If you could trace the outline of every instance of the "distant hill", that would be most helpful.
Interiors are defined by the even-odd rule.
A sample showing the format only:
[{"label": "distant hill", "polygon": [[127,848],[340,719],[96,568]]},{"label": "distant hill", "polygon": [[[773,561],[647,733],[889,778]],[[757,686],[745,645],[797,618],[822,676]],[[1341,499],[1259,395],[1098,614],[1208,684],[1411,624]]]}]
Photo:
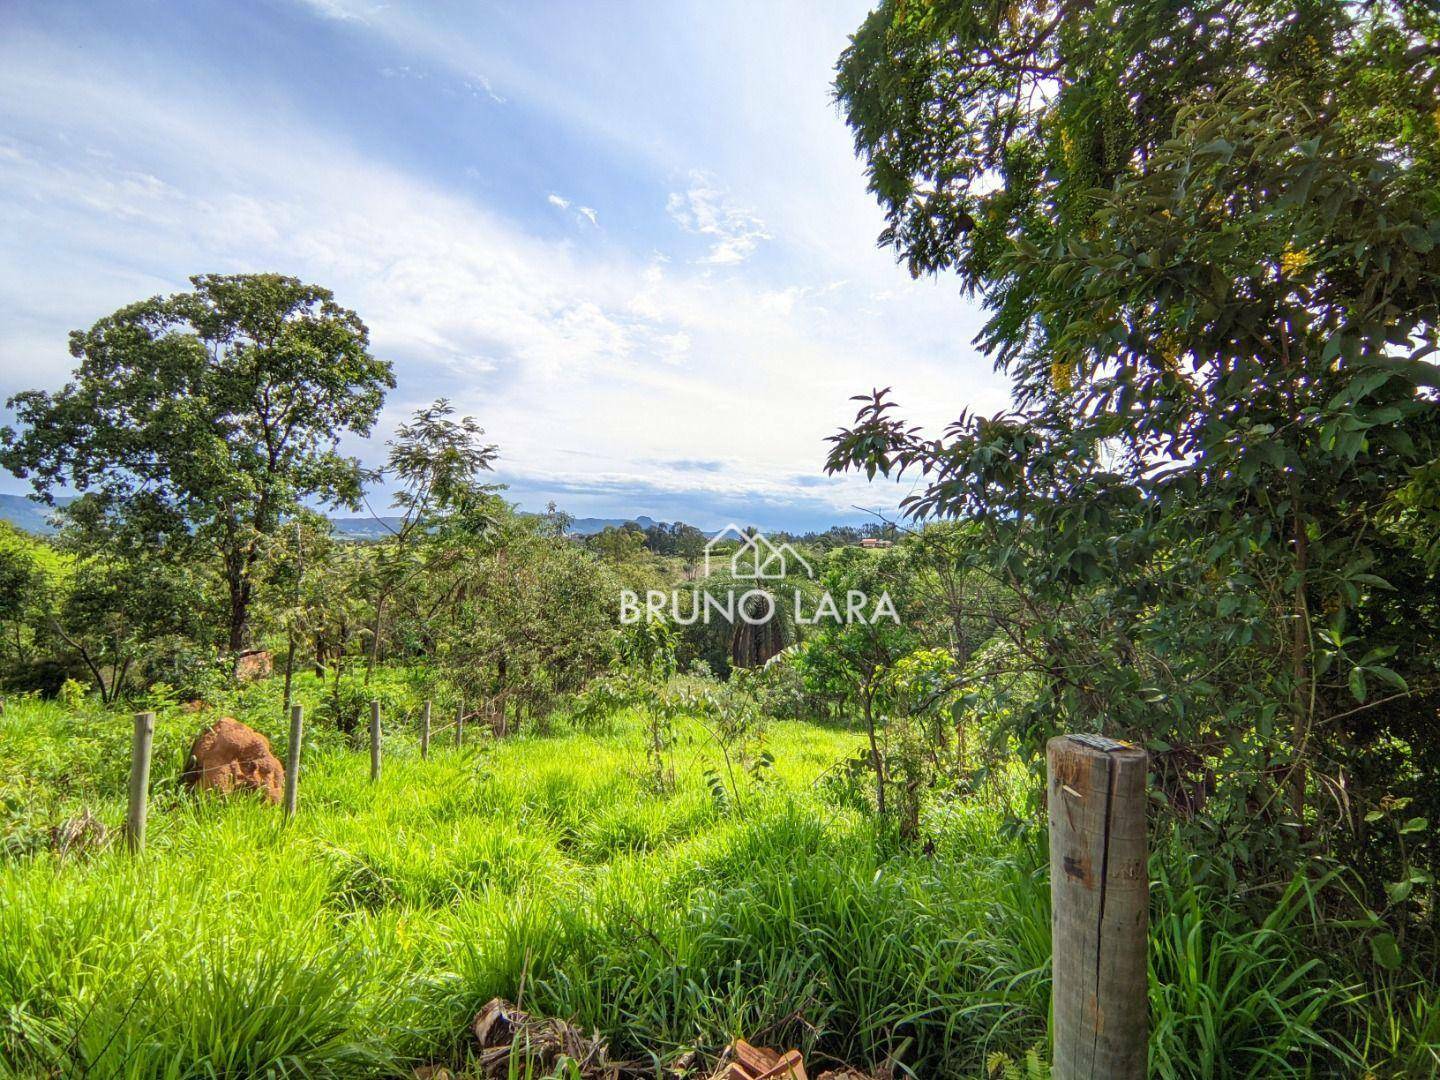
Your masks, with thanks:
[{"label": "distant hill", "polygon": [[[390,535],[400,527],[401,518],[393,516],[379,517],[350,517],[330,519],[335,531],[342,536],[353,539],[380,539]],[[575,518],[569,530],[572,534],[586,536],[601,532],[608,527],[619,527],[632,521],[645,529],[657,523],[652,518],[643,515],[635,518]]]},{"label": "distant hill", "polygon": [[[49,519],[52,509],[23,496],[0,493],[0,519],[34,534],[50,535],[57,531]],[[359,540],[381,539],[390,535],[399,527],[401,519],[395,516],[376,517],[339,517],[330,519],[337,533],[343,537]],[[575,518],[570,529],[573,534],[587,536],[600,532],[607,527],[619,527],[631,521],[644,528],[657,524],[653,518],[643,515],[633,518]],[[62,505],[72,500],[62,496],[56,502]]]},{"label": "distant hill", "polygon": [[644,515],[634,518],[575,518],[570,527],[569,531],[574,534],[587,536],[598,533],[609,527],[621,527],[628,523],[633,522],[643,528],[648,528],[657,524],[656,520]]},{"label": "distant hill", "polygon": [[[49,517],[54,512],[52,508],[32,500],[26,496],[7,494],[0,494],[0,520],[8,521],[19,528],[38,535],[52,535],[56,530]],[[72,500],[62,497],[56,501],[62,505]]]},{"label": "distant hill", "polygon": [[343,538],[362,540],[380,539],[393,535],[400,527],[402,520],[399,516],[382,516],[378,517],[357,517],[329,518],[330,522],[336,533]]}]

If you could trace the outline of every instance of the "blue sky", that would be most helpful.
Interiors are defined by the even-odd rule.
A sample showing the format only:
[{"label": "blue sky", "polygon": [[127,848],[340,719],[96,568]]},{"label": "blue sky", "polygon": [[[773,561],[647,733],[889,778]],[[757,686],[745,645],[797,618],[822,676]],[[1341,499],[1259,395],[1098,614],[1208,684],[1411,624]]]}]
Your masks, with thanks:
[{"label": "blue sky", "polygon": [[[385,436],[414,408],[442,394],[479,419],[502,451],[497,477],[527,510],[553,500],[575,514],[803,528],[866,519],[854,506],[892,510],[896,488],[822,475],[824,438],[853,415],[850,395],[888,384],[913,420],[936,429],[967,407],[989,413],[1006,405],[1004,383],[970,344],[982,316],[949,279],[915,281],[873,242],[882,224],[829,88],[832,64],[865,13],[864,3],[373,3],[368,0],[259,0],[242,3],[120,1],[94,5],[7,2],[0,12],[0,397],[31,386],[58,387],[71,365],[64,335],[133,299],[179,289],[193,272],[283,271],[328,286],[370,324],[375,351],[395,363],[398,384],[374,438],[347,447],[371,465],[383,460]],[[0,473],[0,491],[25,492],[25,483]]]}]

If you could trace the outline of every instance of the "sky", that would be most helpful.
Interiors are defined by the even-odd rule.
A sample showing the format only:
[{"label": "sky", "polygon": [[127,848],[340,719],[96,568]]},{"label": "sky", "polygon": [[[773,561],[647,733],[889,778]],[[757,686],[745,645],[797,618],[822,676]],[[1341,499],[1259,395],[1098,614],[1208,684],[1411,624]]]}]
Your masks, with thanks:
[{"label": "sky", "polygon": [[[1007,405],[1006,385],[972,343],[983,317],[951,277],[913,279],[875,239],[883,224],[830,87],[834,63],[868,6],[851,2],[375,3],[370,0],[113,0],[102,5],[6,0],[0,7],[0,399],[27,387],[58,388],[72,367],[65,336],[130,301],[183,289],[190,274],[278,271],[326,286],[370,326],[373,352],[393,362],[398,384],[371,439],[344,444],[370,466],[384,462],[386,437],[415,409],[442,395],[479,420],[501,451],[495,477],[524,510],[554,502],[575,516],[630,517],[801,530],[892,515],[906,487],[824,475],[825,439],[854,416],[853,395],[889,385],[908,419],[936,432],[966,408],[989,414]],[[0,471],[0,492],[24,493],[28,485]]]}]

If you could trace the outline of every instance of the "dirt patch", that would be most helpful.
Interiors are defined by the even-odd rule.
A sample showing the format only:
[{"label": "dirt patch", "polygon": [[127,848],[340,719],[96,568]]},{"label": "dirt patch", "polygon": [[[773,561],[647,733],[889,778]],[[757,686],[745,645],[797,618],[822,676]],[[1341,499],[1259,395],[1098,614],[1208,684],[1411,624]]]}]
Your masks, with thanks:
[{"label": "dirt patch", "polygon": [[238,654],[235,663],[235,677],[238,682],[245,683],[257,681],[271,676],[273,672],[273,661],[271,653],[265,650],[251,650]]}]

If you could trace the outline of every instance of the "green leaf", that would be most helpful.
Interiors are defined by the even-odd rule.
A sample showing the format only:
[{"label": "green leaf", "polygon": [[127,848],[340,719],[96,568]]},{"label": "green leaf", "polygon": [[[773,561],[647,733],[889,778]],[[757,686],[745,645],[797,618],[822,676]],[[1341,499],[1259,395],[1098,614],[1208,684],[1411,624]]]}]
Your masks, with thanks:
[{"label": "green leaf", "polygon": [[1350,580],[1362,584],[1370,585],[1372,587],[1392,591],[1394,591],[1394,586],[1384,579],[1376,575],[1367,573],[1360,573],[1352,576]]},{"label": "green leaf", "polygon": [[1356,701],[1363,704],[1367,696],[1367,690],[1364,669],[1355,666],[1350,672],[1348,682],[1350,690]]},{"label": "green leaf", "polygon": [[1398,970],[1401,965],[1401,954],[1394,935],[1388,932],[1384,932],[1374,935],[1370,940],[1371,952],[1375,961],[1387,970],[1393,971]]},{"label": "green leaf", "polygon": [[1236,145],[1224,138],[1216,138],[1198,148],[1195,153],[1200,156],[1212,156],[1218,158],[1223,162],[1228,163],[1233,155]]},{"label": "green leaf", "polygon": [[1434,246],[1434,242],[1427,230],[1412,226],[1403,231],[1402,236],[1412,249],[1422,254],[1430,251]]},{"label": "green leaf", "polygon": [[1405,901],[1409,896],[1414,885],[1409,879],[1391,883],[1386,886],[1386,893],[1392,905],[1397,905]]}]

